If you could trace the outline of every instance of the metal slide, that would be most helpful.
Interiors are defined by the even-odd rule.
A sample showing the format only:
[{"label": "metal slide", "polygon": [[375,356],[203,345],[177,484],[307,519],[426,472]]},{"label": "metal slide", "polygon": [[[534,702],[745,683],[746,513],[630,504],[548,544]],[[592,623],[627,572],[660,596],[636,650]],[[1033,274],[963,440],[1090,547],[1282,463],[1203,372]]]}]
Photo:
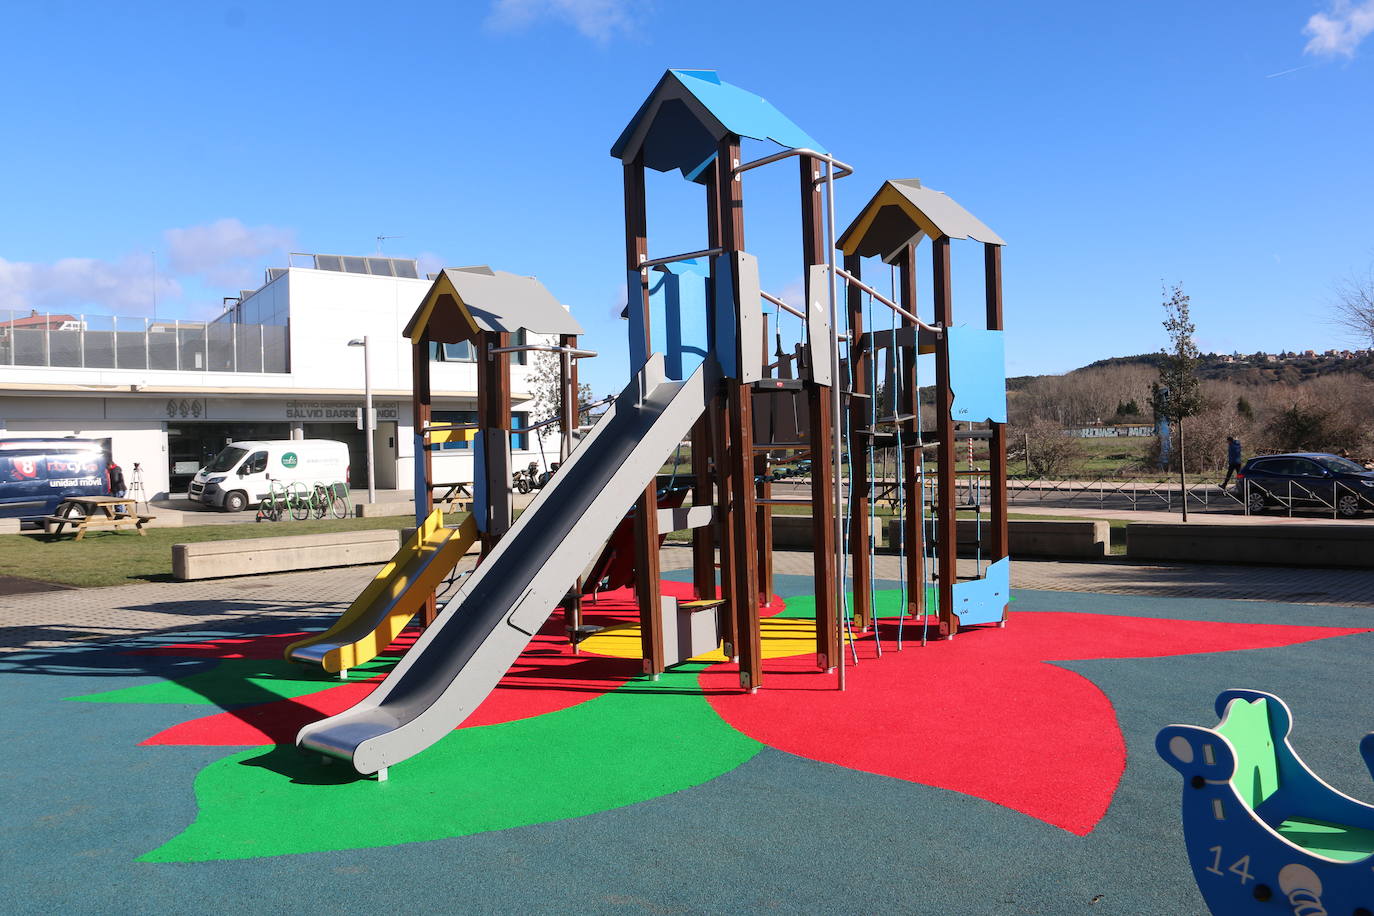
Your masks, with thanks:
[{"label": "metal slide", "polygon": [[402,632],[442,580],[453,570],[477,537],[476,523],[471,515],[456,529],[442,526],[443,511],[436,509],[402,545],[399,550],[329,629],[289,644],[284,652],[286,660],[320,666],[333,674],[364,664],[377,656]]},{"label": "metal slide", "polygon": [[377,773],[428,748],[466,719],[497,685],[575,581],[594,559],[631,504],[652,484],[658,471],[704,411],[716,389],[720,368],[710,360],[684,382],[664,380],[662,355],[655,353],[489,556],[485,558],[384,682],[354,708],[304,727],[295,739],[299,748],[350,761],[359,774]]}]

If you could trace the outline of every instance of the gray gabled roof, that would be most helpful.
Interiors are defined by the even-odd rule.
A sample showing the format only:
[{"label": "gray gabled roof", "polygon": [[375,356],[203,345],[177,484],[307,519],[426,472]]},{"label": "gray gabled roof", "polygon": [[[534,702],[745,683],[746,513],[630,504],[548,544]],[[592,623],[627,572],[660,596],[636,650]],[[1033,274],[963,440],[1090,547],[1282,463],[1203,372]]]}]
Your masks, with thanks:
[{"label": "gray gabled roof", "polygon": [[1001,237],[943,192],[923,187],[918,179],[887,180],[841,236],[838,245],[847,254],[858,254],[865,257],[878,256],[886,259],[909,243],[917,241],[925,234],[934,238],[969,239],[990,244],[1005,245]]},{"label": "gray gabled roof", "polygon": [[579,323],[537,279],[492,269],[486,266],[445,268],[437,277],[404,330],[404,335],[415,341],[420,330],[429,328],[431,340],[454,343],[467,338],[477,331],[514,332],[522,328],[534,333],[579,335],[584,332]]}]

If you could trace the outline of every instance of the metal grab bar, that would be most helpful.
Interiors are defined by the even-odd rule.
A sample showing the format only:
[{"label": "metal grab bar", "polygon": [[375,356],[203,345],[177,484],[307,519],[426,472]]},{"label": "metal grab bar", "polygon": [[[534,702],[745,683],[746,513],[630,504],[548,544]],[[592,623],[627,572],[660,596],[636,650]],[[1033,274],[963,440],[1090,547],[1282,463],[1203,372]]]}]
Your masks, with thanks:
[{"label": "metal grab bar", "polygon": [[520,346],[497,347],[490,347],[488,353],[540,352],[564,353],[575,359],[582,358],[594,358],[599,354],[595,351],[586,350],[575,348],[550,345],[518,345]]},{"label": "metal grab bar", "polygon": [[784,159],[796,156],[808,156],[825,162],[840,169],[840,173],[831,175],[817,179],[814,183],[818,185],[830,180],[836,180],[854,174],[854,168],[827,154],[816,151],[809,148],[793,148],[736,166],[731,171],[731,178],[737,177],[746,171]]},{"label": "metal grab bar", "polygon": [[703,257],[710,257],[723,253],[725,249],[717,247],[676,255],[653,259],[642,260],[638,266],[642,270],[666,264]]},{"label": "metal grab bar", "polygon": [[928,324],[913,313],[884,296],[868,285],[842,268],[832,266],[834,273],[849,283],[854,285],[871,296],[889,307],[916,325],[937,335],[942,334],[942,328]]},{"label": "metal grab bar", "polygon": [[798,318],[804,319],[808,316],[804,312],[788,304],[779,298],[761,290],[760,293],[761,297]]}]

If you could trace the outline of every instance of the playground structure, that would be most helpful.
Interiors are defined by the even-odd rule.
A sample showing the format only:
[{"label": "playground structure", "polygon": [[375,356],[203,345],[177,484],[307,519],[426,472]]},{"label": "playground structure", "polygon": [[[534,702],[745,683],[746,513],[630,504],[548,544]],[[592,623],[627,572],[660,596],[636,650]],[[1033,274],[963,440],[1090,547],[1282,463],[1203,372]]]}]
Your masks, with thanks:
[{"label": "playground structure", "polygon": [[[1254,690],[1226,690],[1215,700],[1219,723],[1213,729],[1175,724],[1160,730],[1155,743],[1160,756],[1183,775],[1182,818],[1188,856],[1199,890],[1213,914],[1271,913],[1278,909],[1308,916],[1324,913],[1363,914],[1374,912],[1374,885],[1369,876],[1374,860],[1374,808],[1333,789],[1309,769],[1289,744],[1292,713],[1280,697]],[[1361,741],[1361,754],[1374,775],[1374,736],[1372,732]]]},{"label": "playground structure", "polygon": [[[414,347],[417,523],[411,561],[401,562],[370,603],[423,608],[426,630],[379,687],[353,708],[300,729],[297,745],[385,778],[387,768],[438,741],[481,703],[557,606],[564,605],[571,639],[580,635],[579,594],[628,574],[625,555],[632,553],[644,674],[651,677],[717,643],[738,662],[741,690],[763,686],[760,609],[772,592],[770,514],[775,505],[810,504],[813,516],[816,665],[845,685],[845,645],[866,634],[882,645],[872,601],[874,455],[891,446],[899,456],[894,505],[903,530],[903,598],[895,635],[900,649],[907,620],[925,637],[953,638],[961,626],[1004,623],[1008,597],[1000,238],[946,196],[911,181],[887,181],[840,238],[835,238],[834,181],[853,172],[766,101],[705,71],[667,71],[611,149],[624,171],[631,381],[575,448],[576,399],[563,398],[563,465],[517,521],[510,513],[510,334],[519,328],[559,336],[565,392],[576,391],[577,324],[535,280],[480,268],[443,271],[405,330]],[[743,177],[750,170],[795,158],[799,166],[805,303],[790,303],[761,289],[757,258],[745,251]],[[483,560],[441,610],[434,607],[432,573],[452,538],[431,521],[429,449],[456,436],[473,440],[475,452],[473,523]],[[685,254],[649,257],[645,170],[678,171],[705,191],[707,248]],[[975,579],[959,582],[956,567],[956,439],[983,438],[990,447],[988,564]],[[474,428],[433,425],[429,416],[429,346],[468,340],[478,352],[478,420]],[[986,327],[962,329],[954,324],[950,241],[969,238],[984,245]],[[683,601],[661,594],[658,548],[666,530],[692,531],[692,599]],[[664,505],[658,471],[687,439],[691,444],[691,506]],[[782,500],[771,495],[770,465],[810,460],[810,499]],[[918,317],[917,250],[926,238],[932,245],[932,322]],[[934,355],[934,427],[923,429],[919,356]],[[864,257],[891,264],[897,290],[887,297],[861,278]],[[744,162],[744,140],[775,141],[783,151]],[[371,650],[400,619],[373,613]],[[933,487],[928,486],[924,454],[936,448]],[[886,330],[872,315],[877,307],[888,309]],[[853,608],[842,584],[852,569]],[[774,306],[772,348],[765,302]],[[935,492],[933,518],[922,494]]]},{"label": "playground structure", "polygon": [[[480,540],[486,553],[509,527],[512,516],[510,481],[511,394],[509,369],[511,354],[523,351],[555,351],[561,356],[562,454],[569,452],[576,423],[573,392],[577,391],[576,358],[595,354],[575,348],[580,326],[537,280],[481,267],[443,270],[403,331],[412,342],[413,416],[415,431],[416,531],[330,629],[290,644],[284,652],[288,660],[321,667],[346,678],[348,670],[373,659],[420,613],[426,626],[435,619],[435,589],[453,570],[475,541]],[[431,422],[430,350],[433,345],[469,341],[488,358],[477,362],[478,418],[475,424],[435,424]],[[442,512],[433,506],[432,457],[434,448],[460,441],[474,444],[473,511],[457,528],[444,525]],[[534,334],[559,334],[559,346],[534,344],[512,345],[512,336],[521,329]]]}]

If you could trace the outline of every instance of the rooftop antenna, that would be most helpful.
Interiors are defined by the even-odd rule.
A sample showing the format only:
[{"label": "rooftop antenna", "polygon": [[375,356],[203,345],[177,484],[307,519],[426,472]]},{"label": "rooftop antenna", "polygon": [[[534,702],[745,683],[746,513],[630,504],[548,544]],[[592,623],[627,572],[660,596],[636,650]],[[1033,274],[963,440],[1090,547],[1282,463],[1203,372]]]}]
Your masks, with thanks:
[{"label": "rooftop antenna", "polygon": [[157,282],[156,253],[155,249],[150,251],[152,270],[152,319],[155,324],[156,321],[157,299]]},{"label": "rooftop antenna", "polygon": [[376,237],[377,245],[377,253],[379,256],[383,255],[383,242],[388,239],[403,238],[403,236],[395,235],[379,235]]}]

